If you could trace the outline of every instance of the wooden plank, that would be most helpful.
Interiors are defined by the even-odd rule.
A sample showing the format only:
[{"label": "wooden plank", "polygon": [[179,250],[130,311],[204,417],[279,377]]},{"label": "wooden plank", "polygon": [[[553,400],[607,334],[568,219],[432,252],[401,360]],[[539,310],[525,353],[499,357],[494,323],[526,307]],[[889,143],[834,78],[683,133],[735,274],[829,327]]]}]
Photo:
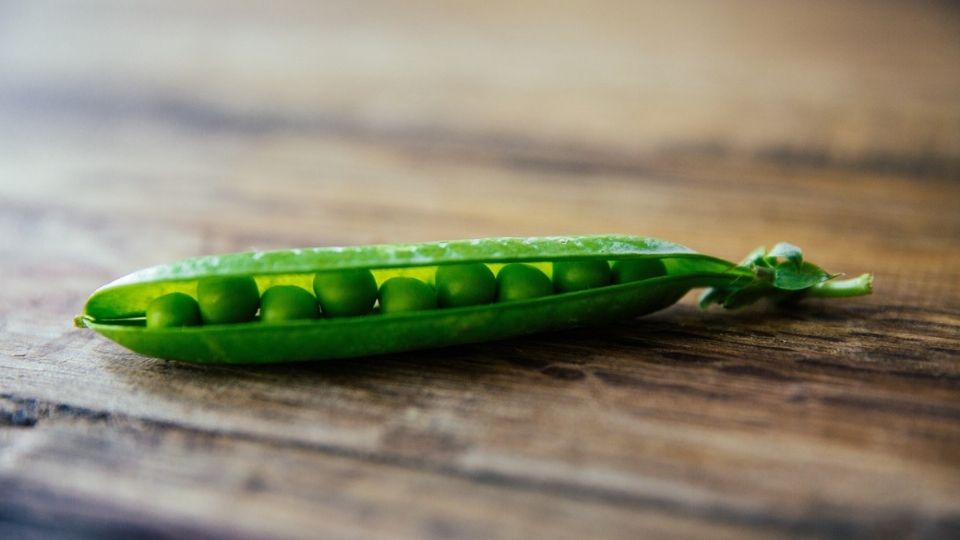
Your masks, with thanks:
[{"label": "wooden plank", "polygon": [[[904,531],[949,526],[957,514],[958,477],[957,338],[956,213],[928,211],[953,204],[954,184],[816,170],[790,171],[720,159],[713,165],[658,162],[644,175],[598,174],[586,185],[546,173],[530,178],[508,164],[477,162],[469,168],[381,144],[338,143],[291,164],[283,157],[303,154],[308,142],[286,141],[277,155],[257,156],[224,178],[209,171],[217,143],[197,142],[212,153],[176,160],[182,170],[157,183],[166,168],[144,148],[108,162],[113,150],[79,152],[54,137],[48,140],[87,172],[78,177],[57,169],[4,189],[4,227],[20,233],[2,243],[4,257],[19,264],[4,271],[11,311],[4,316],[0,382],[15,404],[31,398],[225,437],[342,456],[364,471],[371,462],[391,464],[403,475],[425,475],[553,496],[571,504],[581,501],[670,518],[694,518],[756,534]],[[91,289],[117,273],[179,254],[292,244],[364,241],[364,230],[381,236],[384,215],[394,220],[399,237],[502,227],[508,224],[534,232],[579,230],[617,222],[627,231],[646,228],[734,258],[750,247],[747,228],[761,216],[769,240],[785,237],[816,249],[815,258],[831,268],[878,271],[879,296],[844,304],[816,303],[805,311],[702,315],[684,308],[606,329],[474,347],[338,363],[265,369],[201,368],[146,360],[66,325]],[[6,473],[58,490],[71,491],[77,483],[49,463],[27,476],[15,460]],[[543,205],[539,214],[498,202],[518,189]],[[343,169],[309,181],[300,171],[338,161]],[[11,169],[27,169],[38,161],[29,151],[5,158]],[[106,486],[80,491],[115,503],[127,496]],[[161,514],[202,519],[182,508],[190,499],[172,502]],[[441,199],[431,193],[437,176],[447,180]],[[171,135],[151,138],[164,148],[176,148]],[[298,194],[321,193],[319,208]],[[455,530],[471,530],[470,519],[459,518]],[[144,177],[123,177],[123,170],[141,170]],[[274,180],[266,187],[261,178],[273,168]],[[477,216],[465,225],[459,208]],[[242,498],[225,487],[218,497]],[[345,218],[359,231],[343,233]],[[404,197],[395,194],[396,181],[403,181]],[[231,153],[262,143],[242,142]],[[313,231],[334,231],[320,242]],[[499,510],[481,505],[488,519]],[[531,520],[537,511],[518,505]],[[633,534],[622,520],[617,531]],[[73,445],[54,438],[54,448]],[[773,176],[777,190],[763,182]]]},{"label": "wooden plank", "polygon": [[[956,9],[936,3],[755,3],[652,5],[537,2],[475,6],[356,4],[198,2],[145,9],[110,0],[65,7],[42,1],[0,4],[0,259],[0,447],[0,536],[271,536],[532,538],[953,536],[960,527],[960,150],[960,18]],[[793,311],[759,308],[736,313],[698,312],[690,300],[658,315],[615,325],[481,345],[340,362],[258,368],[188,366],[140,357],[68,324],[92,289],[124,272],[185,256],[257,248],[591,232],[622,232],[662,237],[735,260],[757,245],[789,239],[830,270],[876,273],[876,296],[847,302],[811,302]]]},{"label": "wooden plank", "polygon": [[[344,362],[274,368],[202,368],[143,359],[65,325],[106,262],[156,256],[154,238],[168,238],[170,233],[121,234],[119,244],[95,238],[100,230],[163,231],[183,227],[173,249],[196,249],[199,214],[137,218],[141,189],[101,180],[107,199],[94,200],[78,183],[70,206],[54,207],[55,219],[29,225],[28,210],[68,184],[39,182],[8,197],[10,208],[26,207],[10,225],[27,223],[22,239],[35,246],[57,246],[53,239],[73,234],[71,243],[101,250],[72,253],[79,264],[43,266],[54,255],[37,247],[34,261],[4,279],[24,294],[11,300],[17,310],[7,315],[2,354],[2,385],[13,400],[36,399],[86,408],[108,416],[120,414],[240,441],[249,439],[325,452],[366,463],[382,461],[405,471],[485,484],[490,479],[566,499],[647,511],[661,507],[717,522],[750,524],[754,533],[855,531],[863,534],[886,527],[902,531],[949,525],[958,512],[957,444],[960,440],[960,409],[956,408],[958,328],[956,266],[948,267],[950,238],[935,240],[954,216],[923,212],[945,186],[886,178],[890,189],[871,189],[844,208],[862,230],[858,245],[883,246],[890,228],[870,222],[868,208],[884,205],[910,217],[933,240],[885,255],[889,270],[879,266],[878,282],[893,285],[876,297],[844,304],[815,303],[802,312],[753,311],[742,314],[699,314],[688,308],[606,329],[473,347]],[[874,250],[852,250],[830,238],[832,230],[816,220],[788,224],[835,261],[858,271],[877,259]],[[819,188],[856,193],[855,176],[844,187],[824,188],[833,173],[820,173],[806,184],[786,189],[790,200],[805,209],[804,192],[812,199]],[[389,185],[372,179],[355,207],[391,208]],[[283,220],[270,225],[278,231],[301,229],[315,211],[307,205],[284,206]],[[722,246],[741,243],[705,226],[720,213],[668,225],[682,232],[698,226]],[[231,212],[253,215],[271,191],[260,197],[227,198]],[[573,216],[578,194],[568,192],[563,198],[575,224],[599,221],[602,209]],[[293,200],[301,179],[273,182],[279,200]],[[167,182],[150,201],[169,200],[190,187]],[[82,227],[98,204],[107,211],[103,228]],[[257,181],[239,179],[220,192],[257,190]],[[242,229],[217,240],[233,247],[249,240]],[[381,215],[374,211],[354,223],[375,231]],[[59,284],[57,290],[36,290],[38,272]],[[484,177],[515,179],[510,169],[486,168]],[[755,184],[747,180],[729,199],[749,198]],[[67,488],[53,472],[30,479]],[[596,184],[565,188],[588,198]],[[690,195],[710,185],[709,174],[703,174]],[[334,228],[337,219],[326,216],[320,223]],[[632,184],[610,179],[618,188]],[[633,188],[646,192],[646,180]]]}]

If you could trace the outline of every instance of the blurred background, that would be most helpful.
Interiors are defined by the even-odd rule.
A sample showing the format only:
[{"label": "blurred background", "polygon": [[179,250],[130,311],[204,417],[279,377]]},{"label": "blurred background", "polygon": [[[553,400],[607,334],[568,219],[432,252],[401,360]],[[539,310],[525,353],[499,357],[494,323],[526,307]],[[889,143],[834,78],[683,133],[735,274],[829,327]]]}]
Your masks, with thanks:
[{"label": "blurred background", "polygon": [[[951,1],[420,1],[252,1],[0,0],[0,406],[0,426],[38,425],[33,431],[0,430],[0,515],[21,516],[31,500],[9,477],[108,502],[87,512],[133,520],[195,519],[217,527],[243,526],[255,536],[318,530],[347,537],[538,537],[550,537],[643,536],[641,532],[718,538],[720,529],[677,528],[676,516],[706,520],[738,539],[757,534],[923,531],[929,517],[957,524],[956,330],[960,257],[960,7]],[[136,269],[189,256],[245,250],[480,237],[618,233],[662,237],[729,260],[782,240],[797,244],[828,270],[875,273],[879,295],[837,307],[778,318],[701,314],[688,306],[605,331],[333,365],[255,370],[192,367],[144,359],[68,326],[93,288]],[[840,479],[830,492],[815,479],[822,473]],[[890,518],[902,528],[859,528]],[[874,369],[898,370],[914,378],[875,375]],[[96,537],[113,530],[94,528],[78,532]]]},{"label": "blurred background", "polygon": [[[950,2],[537,2],[232,2],[12,1],[0,1],[0,192],[9,229],[13,213],[43,210],[51,250],[88,250],[90,242],[103,242],[111,274],[177,256],[243,249],[503,235],[615,232],[660,236],[732,257],[786,237],[799,244],[828,233],[840,236],[856,233],[858,213],[883,214],[889,235],[924,226],[923,217],[897,214],[897,198],[933,196],[936,189],[898,193],[899,178],[956,179],[960,171],[960,17]],[[921,205],[941,213],[958,209],[955,202],[934,196]],[[79,223],[101,234],[70,240]],[[118,245],[117,228],[138,230]]]}]

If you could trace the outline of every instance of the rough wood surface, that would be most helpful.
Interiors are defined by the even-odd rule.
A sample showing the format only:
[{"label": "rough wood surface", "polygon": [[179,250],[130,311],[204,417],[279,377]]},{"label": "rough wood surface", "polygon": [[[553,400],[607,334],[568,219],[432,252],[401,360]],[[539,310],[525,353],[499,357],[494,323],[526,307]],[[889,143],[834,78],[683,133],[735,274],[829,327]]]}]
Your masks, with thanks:
[{"label": "rough wood surface", "polygon": [[[955,537],[960,533],[960,51],[960,12],[950,3],[696,2],[667,6],[636,2],[334,3],[290,2],[76,3],[0,1],[0,393],[0,537],[554,538]],[[657,315],[606,327],[465,347],[347,361],[262,368],[198,367],[140,357],[69,324],[93,288],[130,270],[186,256],[257,248],[615,231],[662,237],[735,260],[757,245],[789,239],[829,270],[876,273],[876,295],[859,300],[810,302],[794,310],[698,311],[689,300]]]}]

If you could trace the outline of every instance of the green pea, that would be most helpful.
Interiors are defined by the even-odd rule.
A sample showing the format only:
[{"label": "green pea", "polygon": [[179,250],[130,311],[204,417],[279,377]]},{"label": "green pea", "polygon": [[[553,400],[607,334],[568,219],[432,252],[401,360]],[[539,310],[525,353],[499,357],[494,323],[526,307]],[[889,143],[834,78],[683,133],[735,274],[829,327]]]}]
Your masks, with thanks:
[{"label": "green pea", "polygon": [[497,276],[498,286],[498,293],[497,300],[500,302],[527,299],[553,294],[553,289],[550,279],[540,270],[530,265],[519,263],[510,263],[501,268]]},{"label": "green pea", "polygon": [[439,305],[443,307],[459,307],[490,303],[494,301],[496,296],[496,278],[488,266],[482,263],[472,263],[468,264],[446,265],[440,266],[436,273],[436,283]]},{"label": "green pea", "polygon": [[191,326],[201,324],[201,316],[197,301],[192,297],[183,293],[175,292],[158,297],[151,301],[146,310],[146,327],[153,328]]},{"label": "green pea", "polygon": [[255,317],[259,304],[259,291],[254,278],[247,276],[233,276],[229,277],[210,277],[199,282],[197,289],[197,298],[203,321],[208,324],[235,323],[249,321]]},{"label": "green pea", "polygon": [[667,274],[664,264],[660,259],[648,258],[637,258],[635,259],[627,259],[615,261],[612,268],[613,282],[618,284],[647,279],[655,277],[663,276]]},{"label": "green pea", "polygon": [[269,288],[262,296],[260,302],[260,318],[262,322],[267,323],[303,319],[312,319],[317,318],[319,314],[317,301],[313,295],[301,287],[290,285],[278,285]]},{"label": "green pea", "polygon": [[313,285],[317,300],[324,315],[332,317],[365,315],[371,311],[377,298],[377,284],[370,270],[364,269],[351,269],[320,272],[315,275]]},{"label": "green pea", "polygon": [[386,314],[433,309],[437,307],[436,292],[430,285],[411,277],[393,277],[384,282],[379,291],[379,296],[381,312]]},{"label": "green pea", "polygon": [[584,260],[580,261],[558,261],[553,264],[553,284],[558,292],[571,292],[600,287],[609,285],[611,278],[611,270],[608,262],[604,260]]}]

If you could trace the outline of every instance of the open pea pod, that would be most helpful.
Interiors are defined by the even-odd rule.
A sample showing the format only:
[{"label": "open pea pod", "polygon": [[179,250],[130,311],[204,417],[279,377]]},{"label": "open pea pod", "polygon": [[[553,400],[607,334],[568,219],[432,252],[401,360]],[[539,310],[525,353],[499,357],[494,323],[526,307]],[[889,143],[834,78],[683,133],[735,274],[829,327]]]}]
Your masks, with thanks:
[{"label": "open pea pod", "polygon": [[[700,304],[716,303],[735,308],[763,297],[791,301],[803,296],[852,296],[870,293],[870,276],[843,281],[802,260],[799,249],[782,243],[768,253],[759,249],[740,265],[702,254],[677,244],[651,238],[609,235],[597,236],[474,239],[431,243],[319,248],[230,254],[187,259],[134,272],[96,290],[75,321],[138,353],[161,358],[208,363],[269,363],[355,357],[500,339],[527,334],[595,324],[647,314],[670,306],[693,288],[709,288]],[[403,275],[431,284],[439,266],[481,262],[495,272],[508,263],[525,262],[550,276],[555,263],[596,260],[610,262],[634,259],[657,259],[666,273],[634,281],[526,299],[398,313],[381,313],[378,308],[365,315],[265,323],[259,321],[164,328],[147,327],[143,318],[151,300],[175,292],[196,295],[198,283],[210,277],[252,276],[261,292],[275,285],[296,285],[309,290],[317,272],[369,269],[378,284]]]}]

